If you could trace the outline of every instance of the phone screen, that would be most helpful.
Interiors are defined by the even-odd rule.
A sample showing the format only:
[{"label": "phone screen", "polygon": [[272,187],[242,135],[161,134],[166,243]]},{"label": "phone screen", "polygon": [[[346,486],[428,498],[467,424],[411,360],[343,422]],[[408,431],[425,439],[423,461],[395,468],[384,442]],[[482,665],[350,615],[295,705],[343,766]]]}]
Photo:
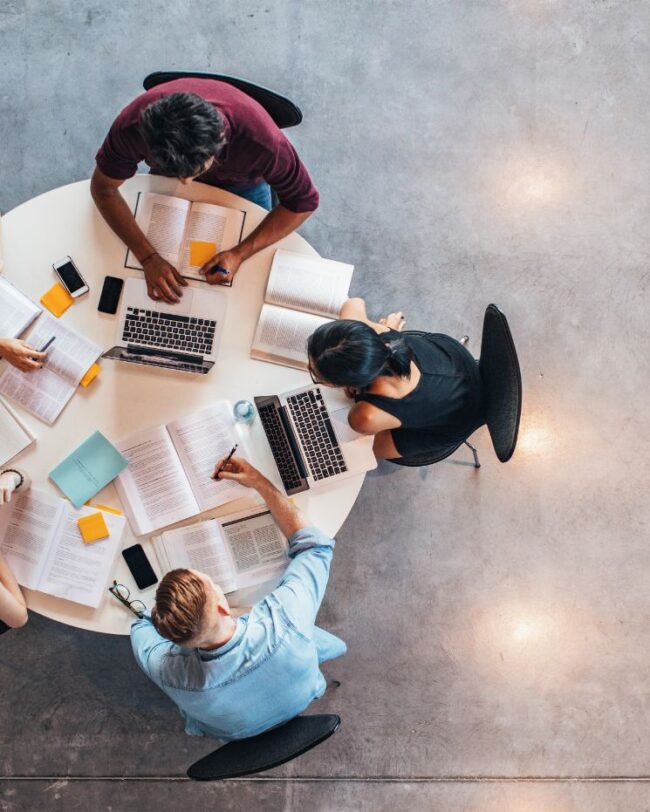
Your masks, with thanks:
[{"label": "phone screen", "polygon": [[85,286],[85,282],[72,262],[67,262],[63,265],[56,267],[56,271],[60,277],[63,283],[70,293],[73,293],[81,288]]},{"label": "phone screen", "polygon": [[123,550],[122,554],[129,569],[139,589],[144,589],[154,584],[158,581],[157,577],[146,556],[145,552],[139,543]]}]

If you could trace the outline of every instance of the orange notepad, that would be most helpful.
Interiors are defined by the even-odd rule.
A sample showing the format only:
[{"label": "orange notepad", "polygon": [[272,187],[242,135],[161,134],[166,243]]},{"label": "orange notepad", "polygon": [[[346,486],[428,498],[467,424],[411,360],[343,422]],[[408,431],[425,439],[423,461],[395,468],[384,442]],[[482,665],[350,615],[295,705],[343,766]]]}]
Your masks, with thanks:
[{"label": "orange notepad", "polygon": [[109,537],[109,532],[105,521],[101,512],[97,512],[78,519],[77,521],[84,543],[89,543]]},{"label": "orange notepad", "polygon": [[88,370],[83,377],[80,382],[80,386],[87,387],[97,376],[101,370],[100,364],[94,363]]},{"label": "orange notepad", "polygon": [[217,246],[215,242],[200,241],[196,240],[194,241],[190,241],[189,260],[189,264],[192,266],[202,266],[217,253]]},{"label": "orange notepad", "polygon": [[59,317],[75,302],[73,298],[60,282],[55,283],[40,299],[41,304],[51,312],[54,316]]}]

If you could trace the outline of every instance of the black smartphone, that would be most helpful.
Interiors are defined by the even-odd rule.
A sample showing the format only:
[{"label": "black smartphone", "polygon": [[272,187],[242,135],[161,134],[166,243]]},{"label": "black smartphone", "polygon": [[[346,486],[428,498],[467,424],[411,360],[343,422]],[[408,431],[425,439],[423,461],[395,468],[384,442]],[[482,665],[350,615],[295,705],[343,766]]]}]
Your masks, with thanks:
[{"label": "black smartphone", "polygon": [[98,305],[98,311],[110,314],[116,314],[122,289],[124,283],[123,279],[111,276],[106,276],[104,280],[103,286]]},{"label": "black smartphone", "polygon": [[136,583],[137,587],[141,590],[145,589],[159,581],[141,545],[136,544],[128,548],[122,550],[122,554],[127,565]]}]

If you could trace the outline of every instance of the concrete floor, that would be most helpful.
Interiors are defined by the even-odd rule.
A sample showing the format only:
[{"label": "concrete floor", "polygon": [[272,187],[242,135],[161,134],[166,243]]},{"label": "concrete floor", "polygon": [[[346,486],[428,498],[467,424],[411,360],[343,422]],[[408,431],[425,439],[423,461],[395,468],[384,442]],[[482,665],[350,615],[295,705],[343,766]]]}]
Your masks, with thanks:
[{"label": "concrete floor", "polygon": [[165,3],[0,1],[0,208],[6,210],[39,193],[90,174],[97,146],[116,112],[135,95],[146,72],[163,68],[212,69],[257,80],[285,92],[302,107],[306,120],[291,135],[322,192],[322,207],[302,232],[322,254],[355,263],[354,293],[366,296],[375,315],[400,307],[413,327],[471,336],[478,355],[483,308],[493,300],[507,313],[519,351],[526,390],[521,439],[516,457],[504,467],[495,461],[485,430],[476,435],[483,464],[481,471],[447,462],[426,470],[383,468],[371,475],[341,533],[321,622],[348,642],[349,655],[325,669],[343,683],[317,706],[342,715],[342,730],[322,747],[263,779],[205,787],[175,780],[211,743],[185,737],[177,712],[134,666],[126,640],[75,631],[33,615],[27,628],[0,641],[0,809],[174,810],[183,804],[201,809],[432,810],[486,812],[640,811],[650,809],[650,748],[647,735],[650,700],[650,547],[648,543],[649,245],[648,111],[650,107],[648,0],[374,0],[253,0]]}]

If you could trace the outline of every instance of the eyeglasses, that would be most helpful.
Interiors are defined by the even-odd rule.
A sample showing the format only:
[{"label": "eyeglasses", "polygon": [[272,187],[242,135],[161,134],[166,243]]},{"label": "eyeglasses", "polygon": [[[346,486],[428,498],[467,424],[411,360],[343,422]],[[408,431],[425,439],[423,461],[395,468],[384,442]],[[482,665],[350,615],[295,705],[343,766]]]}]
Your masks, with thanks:
[{"label": "eyeglasses", "polygon": [[141,600],[130,600],[130,590],[125,586],[113,580],[113,585],[108,588],[111,593],[115,597],[134,614],[141,619],[145,610],[146,612],[146,606]]}]

